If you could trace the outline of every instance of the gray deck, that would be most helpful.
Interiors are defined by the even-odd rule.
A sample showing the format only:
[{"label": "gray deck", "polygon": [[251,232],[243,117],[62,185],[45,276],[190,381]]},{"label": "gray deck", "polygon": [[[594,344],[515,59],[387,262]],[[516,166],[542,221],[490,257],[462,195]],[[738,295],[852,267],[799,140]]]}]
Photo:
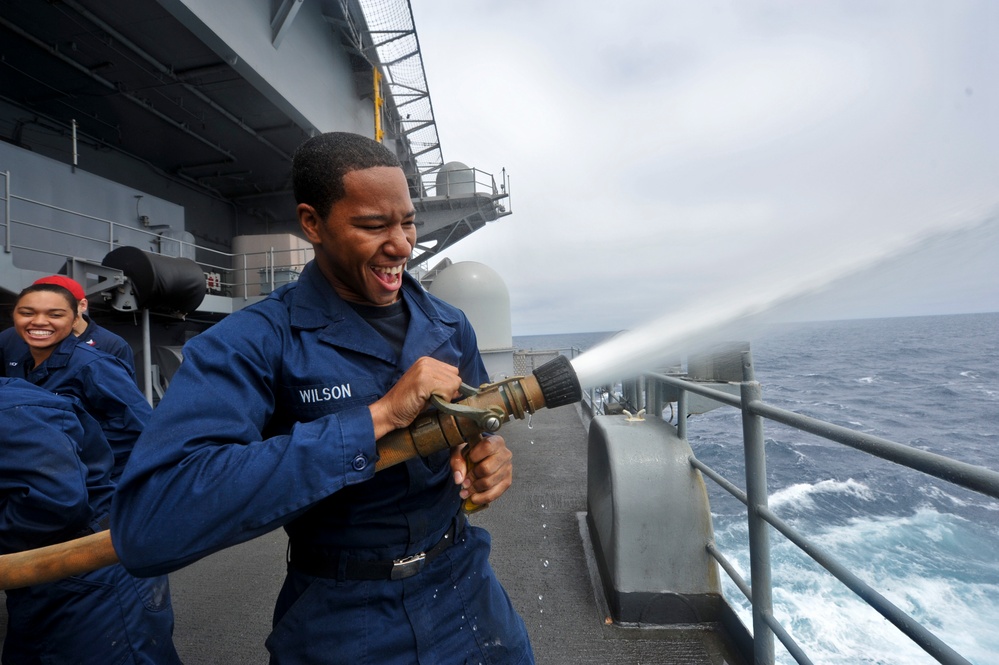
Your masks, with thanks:
[{"label": "gray deck", "polygon": [[[581,517],[586,509],[586,437],[577,407],[570,406],[536,413],[530,428],[525,420],[510,422],[502,431],[515,455],[515,479],[513,487],[493,506],[472,516],[473,522],[489,529],[493,536],[492,565],[528,626],[538,664],[568,665],[621,663],[710,664],[734,663],[715,631],[687,626],[669,630],[606,625],[602,599],[591,582],[588,559],[581,532]],[[269,631],[271,608],[283,578],[286,540],[281,530],[251,542],[220,552],[170,576],[176,619],[175,644],[187,665],[267,664],[268,658],[263,643]]]}]

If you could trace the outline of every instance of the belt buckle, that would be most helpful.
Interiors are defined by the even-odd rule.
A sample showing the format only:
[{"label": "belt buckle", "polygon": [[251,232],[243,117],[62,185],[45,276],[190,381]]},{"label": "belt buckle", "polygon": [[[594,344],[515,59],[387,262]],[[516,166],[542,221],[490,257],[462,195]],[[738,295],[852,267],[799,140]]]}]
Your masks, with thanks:
[{"label": "belt buckle", "polygon": [[421,571],[425,563],[426,557],[425,551],[411,556],[394,560],[390,575],[390,579],[395,580],[404,579],[415,575]]}]

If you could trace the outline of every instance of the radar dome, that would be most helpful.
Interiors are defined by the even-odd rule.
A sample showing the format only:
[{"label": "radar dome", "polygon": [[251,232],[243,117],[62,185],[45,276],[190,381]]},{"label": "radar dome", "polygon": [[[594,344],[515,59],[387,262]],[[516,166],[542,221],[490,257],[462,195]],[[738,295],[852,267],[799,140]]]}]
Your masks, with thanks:
[{"label": "radar dome", "polygon": [[445,268],[435,277],[428,290],[433,295],[462,310],[468,318],[476,333],[479,350],[491,378],[504,378],[513,374],[513,350],[509,292],[501,276],[491,268],[481,263],[466,261],[454,263]]},{"label": "radar dome", "polygon": [[455,196],[475,194],[475,181],[474,170],[460,162],[454,161],[446,163],[442,166],[436,177],[436,196]]}]

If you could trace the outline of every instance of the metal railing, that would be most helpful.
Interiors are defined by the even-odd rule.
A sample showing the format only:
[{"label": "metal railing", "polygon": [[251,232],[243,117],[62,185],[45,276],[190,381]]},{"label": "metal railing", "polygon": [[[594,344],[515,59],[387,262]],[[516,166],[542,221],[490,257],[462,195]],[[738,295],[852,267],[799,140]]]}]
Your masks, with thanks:
[{"label": "metal railing", "polygon": [[712,542],[706,544],[706,549],[750,602],[752,610],[754,645],[754,662],[758,665],[771,665],[775,662],[774,635],[797,663],[812,664],[811,660],[774,616],[770,550],[770,527],[825,569],[938,662],[950,665],[970,665],[969,661],[855,574],[845,565],[779,517],[768,506],[767,468],[764,447],[764,420],[770,420],[852,448],[995,499],[999,499],[999,472],[966,463],[766,404],[762,399],[760,385],[754,378],[750,353],[743,353],[743,379],[739,397],[680,377],[657,373],[649,373],[621,384],[617,390],[590,389],[584,397],[584,405],[591,415],[601,413],[608,399],[632,409],[645,408],[647,416],[660,418],[675,398],[677,435],[687,440],[687,400],[691,392],[741,410],[745,453],[746,491],[692,455],[690,464],[747,507],[751,586],[738,572],[736,568]]},{"label": "metal railing", "polygon": [[[66,259],[73,257],[99,262],[109,252],[121,246],[145,247],[151,252],[193,259],[205,272],[207,293],[246,298],[266,294],[287,282],[296,279],[312,255],[309,248],[269,248],[261,251],[235,253],[218,250],[165,234],[163,228],[146,228],[132,224],[126,224],[11,193],[10,171],[2,171],[0,176],[3,180],[2,194],[3,210],[0,222],[5,253],[29,253]],[[12,207],[18,203],[16,216]],[[43,223],[28,220],[46,219]],[[61,267],[53,264],[53,270]]]},{"label": "metal railing", "polygon": [[466,168],[455,168],[421,174],[421,195],[428,197],[441,197],[464,196],[474,193],[481,193],[493,196],[504,194],[509,194],[509,179],[504,168],[501,174],[499,185],[494,175],[473,167]]},{"label": "metal railing", "polygon": [[565,347],[565,348],[546,350],[516,350],[513,355],[513,375],[522,376],[530,375],[535,369],[561,355],[568,357],[571,360],[582,353],[581,349],[577,347]]},{"label": "metal railing", "polygon": [[[135,246],[159,254],[189,258],[199,264],[205,274],[207,294],[246,299],[267,294],[287,282],[295,280],[312,256],[310,248],[271,248],[250,252],[226,252],[194,243],[172,234],[183,234],[182,230],[165,227],[146,227],[132,223],[124,223],[66,208],[12,193],[10,171],[0,171],[4,183],[0,193],[3,203],[0,225],[4,254],[19,253],[14,262],[22,265],[39,263],[23,257],[29,254],[66,259],[75,257],[99,263],[107,253],[121,246]],[[472,167],[422,175],[425,196],[460,197],[474,193],[503,197],[509,194],[507,175],[504,169],[499,186],[492,174]],[[62,262],[42,261],[53,273],[62,267]]]},{"label": "metal railing", "polygon": [[4,253],[11,253],[11,222],[10,224],[11,210],[10,171],[2,171],[0,174],[3,178],[4,183],[3,192],[3,215],[2,222],[4,231],[3,236],[3,245]]}]

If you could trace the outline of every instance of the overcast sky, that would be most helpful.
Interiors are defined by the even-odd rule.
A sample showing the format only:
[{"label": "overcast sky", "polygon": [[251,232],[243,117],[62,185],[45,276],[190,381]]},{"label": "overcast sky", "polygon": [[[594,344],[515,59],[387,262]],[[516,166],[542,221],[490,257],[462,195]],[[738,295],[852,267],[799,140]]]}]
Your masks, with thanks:
[{"label": "overcast sky", "polygon": [[[825,298],[806,298],[799,317],[817,319],[999,310],[999,209],[999,2],[951,0],[760,1],[586,0],[411,0],[444,158],[511,178],[511,215],[491,224],[445,252],[453,261],[482,261],[501,274],[510,292],[514,335],[632,329],[667,313],[710,302],[725,307],[752,301],[761,307],[872,263],[880,266],[827,291]],[[877,264],[886,253],[900,258]]]}]

